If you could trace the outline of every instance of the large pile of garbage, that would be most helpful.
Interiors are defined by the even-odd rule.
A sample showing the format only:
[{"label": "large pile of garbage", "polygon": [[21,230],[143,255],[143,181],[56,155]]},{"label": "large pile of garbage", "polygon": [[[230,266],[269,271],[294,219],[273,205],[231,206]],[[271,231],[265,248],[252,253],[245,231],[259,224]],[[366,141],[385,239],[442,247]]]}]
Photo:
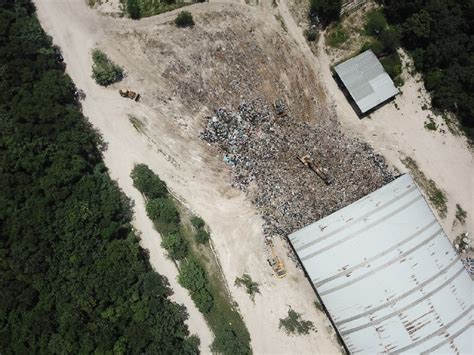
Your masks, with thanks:
[{"label": "large pile of garbage", "polygon": [[[264,230],[267,236],[284,236],[317,220],[355,201],[394,179],[394,173],[386,166],[383,157],[375,153],[369,145],[356,139],[350,139],[342,133],[336,118],[327,118],[311,123],[298,121],[285,112],[281,101],[274,107],[260,98],[252,101],[242,102],[237,109],[218,108],[213,116],[207,117],[207,125],[200,138],[218,147],[223,155],[223,159],[232,169],[232,185],[246,192],[258,209],[265,221]],[[308,154],[313,162],[319,166],[329,178],[330,184],[326,185],[320,177],[301,162],[298,158]]]}]

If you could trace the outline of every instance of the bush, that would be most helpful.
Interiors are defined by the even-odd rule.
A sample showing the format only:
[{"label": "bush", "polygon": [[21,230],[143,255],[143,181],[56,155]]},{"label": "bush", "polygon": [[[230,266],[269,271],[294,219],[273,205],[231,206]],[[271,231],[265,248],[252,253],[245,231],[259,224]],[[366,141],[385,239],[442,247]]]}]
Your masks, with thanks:
[{"label": "bush", "polygon": [[154,199],[164,197],[168,194],[168,191],[165,183],[156,175],[153,172],[147,165],[143,164],[137,164],[132,171],[131,176],[133,180],[133,186],[139,190],[143,195],[149,199]]},{"label": "bush", "polygon": [[93,65],[92,70],[92,77],[98,85],[106,86],[119,81],[123,79],[123,69],[119,66],[115,64],[107,57],[105,53],[95,48],[92,52]]},{"label": "bush", "polygon": [[197,216],[193,216],[191,220],[192,225],[197,229],[204,227],[205,223],[203,219]]},{"label": "bush", "polygon": [[176,260],[180,260],[184,259],[187,255],[188,250],[188,246],[186,241],[184,237],[178,232],[161,237],[162,239],[161,246],[167,250],[168,254],[172,259]]},{"label": "bush", "polygon": [[194,26],[194,23],[193,18],[190,12],[186,11],[181,11],[178,15],[175,20],[175,23],[177,27],[187,27]]},{"label": "bush", "polygon": [[317,41],[318,37],[318,34],[316,30],[312,29],[306,29],[304,32],[305,38],[306,36],[307,41],[312,42],[313,42]]},{"label": "bush", "polygon": [[342,43],[346,42],[349,37],[349,35],[348,34],[340,24],[338,24],[335,28],[330,31],[328,38],[328,44],[333,47],[339,47]]},{"label": "bush", "polygon": [[179,214],[174,203],[172,199],[166,198],[159,198],[147,201],[146,207],[147,215],[155,222],[161,225],[166,224],[174,226],[178,226],[180,221]]},{"label": "bush", "polygon": [[233,330],[233,329],[227,326],[222,329],[219,329],[211,346],[212,353],[229,354],[251,354],[251,350],[248,344],[242,341]]},{"label": "bush", "polygon": [[339,20],[341,11],[342,1],[340,0],[311,0],[310,7],[310,12],[311,16],[317,16],[322,24],[326,25],[334,21]]},{"label": "bush", "polygon": [[243,274],[241,278],[237,277],[234,284],[238,287],[245,286],[246,290],[246,291],[250,296],[251,300],[254,301],[255,295],[256,293],[260,294],[259,287],[259,283],[253,281],[249,274]]},{"label": "bush", "polygon": [[381,42],[383,46],[385,52],[390,53],[395,52],[398,47],[399,47],[400,43],[400,35],[398,31],[396,29],[389,27],[381,32],[379,36]]},{"label": "bush", "polygon": [[141,16],[141,11],[139,6],[137,2],[137,0],[127,0],[127,11],[129,15],[132,19],[139,19]]},{"label": "bush", "polygon": [[206,313],[210,312],[214,304],[214,302],[213,298],[211,294],[208,290],[207,288],[202,288],[196,292],[191,295],[192,300],[193,300],[200,312],[205,313]]},{"label": "bush", "polygon": [[[402,64],[399,56],[396,52],[388,56],[384,57],[380,60],[380,61],[388,75],[395,81],[396,80],[402,80],[399,78],[402,72]],[[401,83],[396,83],[399,84]]]},{"label": "bush", "polygon": [[372,10],[374,11],[370,11],[367,15],[367,21],[365,26],[365,30],[368,35],[376,36],[378,35],[387,28],[388,24],[386,19],[382,12],[379,10]]},{"label": "bush", "polygon": [[204,244],[207,243],[210,238],[210,236],[208,232],[203,229],[199,229],[196,234],[195,237],[196,241],[200,244]]},{"label": "bush", "polygon": [[191,259],[184,262],[181,267],[178,279],[180,284],[191,292],[191,296],[196,305],[201,312],[206,313],[210,311],[214,305],[213,298],[206,286],[208,282],[203,267],[199,263],[192,259]]},{"label": "bush", "polygon": [[301,314],[298,313],[290,308],[288,311],[288,315],[286,318],[280,319],[280,323],[279,328],[284,328],[287,334],[299,334],[297,335],[308,334],[312,330],[314,330],[314,324],[310,321],[306,321],[301,319]]}]

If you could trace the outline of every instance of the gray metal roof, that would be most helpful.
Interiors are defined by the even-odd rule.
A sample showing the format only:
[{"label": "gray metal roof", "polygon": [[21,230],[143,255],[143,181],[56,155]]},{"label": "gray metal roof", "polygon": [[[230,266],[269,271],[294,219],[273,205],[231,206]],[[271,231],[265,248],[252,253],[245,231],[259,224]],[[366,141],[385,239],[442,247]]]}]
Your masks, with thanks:
[{"label": "gray metal roof", "polygon": [[341,80],[347,89],[362,113],[364,113],[399,93],[393,82],[375,55],[370,49],[361,54],[342,63],[336,66],[335,70]]},{"label": "gray metal roof", "polygon": [[409,174],[402,176],[358,201],[290,235],[289,239],[350,352],[377,353],[393,352],[400,353],[474,353],[474,326],[473,313],[474,285],[450,242]]}]

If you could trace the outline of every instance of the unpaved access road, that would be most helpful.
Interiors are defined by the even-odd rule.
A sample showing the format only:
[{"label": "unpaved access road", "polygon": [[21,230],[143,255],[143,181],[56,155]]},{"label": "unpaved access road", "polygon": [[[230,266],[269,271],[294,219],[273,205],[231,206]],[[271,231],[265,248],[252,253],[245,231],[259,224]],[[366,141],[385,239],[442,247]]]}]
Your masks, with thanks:
[{"label": "unpaved access road", "polygon": [[[194,81],[187,87],[179,87],[173,71],[184,69],[182,76],[191,75],[178,59],[160,57],[174,54],[185,57],[191,52],[186,39],[193,33],[179,32],[171,23],[177,12],[172,12],[137,21],[100,16],[79,0],[37,0],[38,16],[45,30],[52,35],[54,43],[62,48],[68,72],[76,84],[87,96],[83,103],[84,114],[99,131],[108,145],[104,159],[112,177],[135,203],[134,225],[141,234],[143,247],[149,250],[151,264],[162,274],[167,276],[174,291],[174,300],[185,305],[190,315],[189,324],[191,332],[199,335],[204,353],[208,351],[212,336],[203,318],[194,306],[186,290],[182,289],[176,281],[176,270],[160,246],[160,237],[145,214],[143,199],[133,187],[129,175],[134,163],[147,163],[190,208],[205,219],[211,229],[213,241],[232,295],[237,303],[251,335],[253,351],[258,354],[323,353],[339,353],[339,348],[329,327],[329,321],[313,304],[315,295],[303,274],[282,254],[288,268],[288,276],[280,281],[274,277],[267,263],[263,240],[262,221],[243,193],[229,187],[229,172],[218,155],[196,137],[200,127],[197,119],[213,108],[199,107],[199,101],[188,102],[182,95]],[[235,38],[246,38],[232,30],[242,23],[251,24],[259,43],[248,43],[249,48],[258,52],[260,47],[268,45],[263,51],[269,59],[261,60],[263,69],[272,64],[274,71],[258,69],[262,76],[270,78],[276,72],[281,72],[291,84],[311,87],[312,77],[306,78],[298,73],[304,65],[283,38],[277,37],[279,51],[272,49],[276,42],[267,41],[268,36],[282,32],[271,16],[242,5],[212,3],[189,6],[197,25],[195,31],[215,31],[219,39],[219,51],[240,51],[240,43],[234,44]],[[128,71],[123,85],[143,93],[143,102],[136,103],[118,96],[118,85],[106,88],[98,87],[91,78],[91,64],[90,50],[99,47]],[[279,329],[279,319],[286,315],[289,306],[314,323],[319,331],[306,336],[289,336]],[[254,304],[244,291],[234,286],[234,279],[246,272],[255,280],[262,283]],[[208,73],[210,78],[219,77],[219,81],[226,79],[226,71],[217,71],[225,65],[221,63],[214,72]],[[144,128],[138,132],[129,121],[129,114],[139,118]],[[297,99],[310,108],[312,104],[310,89],[309,94]],[[301,94],[301,90],[292,90],[287,93],[289,99],[297,100],[293,93]],[[156,43],[156,38],[165,40],[174,35],[172,43]],[[146,49],[153,46],[160,48],[152,55],[147,55]],[[140,35],[149,41],[145,49],[140,44]],[[127,40],[131,31],[137,33],[131,42]],[[266,94],[271,96],[273,88],[268,84]],[[227,92],[216,89],[216,95],[224,96]],[[189,93],[189,97],[202,94],[198,90]],[[217,55],[216,60],[226,60],[225,55]],[[196,43],[197,47],[215,43]],[[199,27],[200,20],[206,27]],[[302,82],[292,82],[296,78]],[[288,68],[280,67],[286,63]]]}]

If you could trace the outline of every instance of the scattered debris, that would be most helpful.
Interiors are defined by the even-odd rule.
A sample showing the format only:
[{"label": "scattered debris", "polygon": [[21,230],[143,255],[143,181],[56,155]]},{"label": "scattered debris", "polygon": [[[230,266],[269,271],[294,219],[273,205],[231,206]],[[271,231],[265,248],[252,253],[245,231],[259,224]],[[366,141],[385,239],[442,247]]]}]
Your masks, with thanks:
[{"label": "scattered debris", "polygon": [[[283,237],[359,199],[394,179],[394,173],[388,169],[383,157],[375,153],[369,145],[356,139],[350,139],[343,134],[335,117],[321,119],[316,122],[303,122],[294,118],[287,109],[285,117],[279,116],[274,106],[259,98],[252,101],[244,101],[234,110],[230,108],[218,108],[213,115],[207,118],[206,129],[199,135],[203,140],[218,147],[223,152],[225,161],[232,170],[231,184],[235,187],[245,191],[259,210],[265,221],[264,228],[265,236],[270,237],[278,236]],[[315,179],[314,172],[304,166],[295,157],[302,157],[305,153],[317,158],[318,164],[326,169],[325,175],[331,176],[331,184],[327,185],[322,179]]]}]

